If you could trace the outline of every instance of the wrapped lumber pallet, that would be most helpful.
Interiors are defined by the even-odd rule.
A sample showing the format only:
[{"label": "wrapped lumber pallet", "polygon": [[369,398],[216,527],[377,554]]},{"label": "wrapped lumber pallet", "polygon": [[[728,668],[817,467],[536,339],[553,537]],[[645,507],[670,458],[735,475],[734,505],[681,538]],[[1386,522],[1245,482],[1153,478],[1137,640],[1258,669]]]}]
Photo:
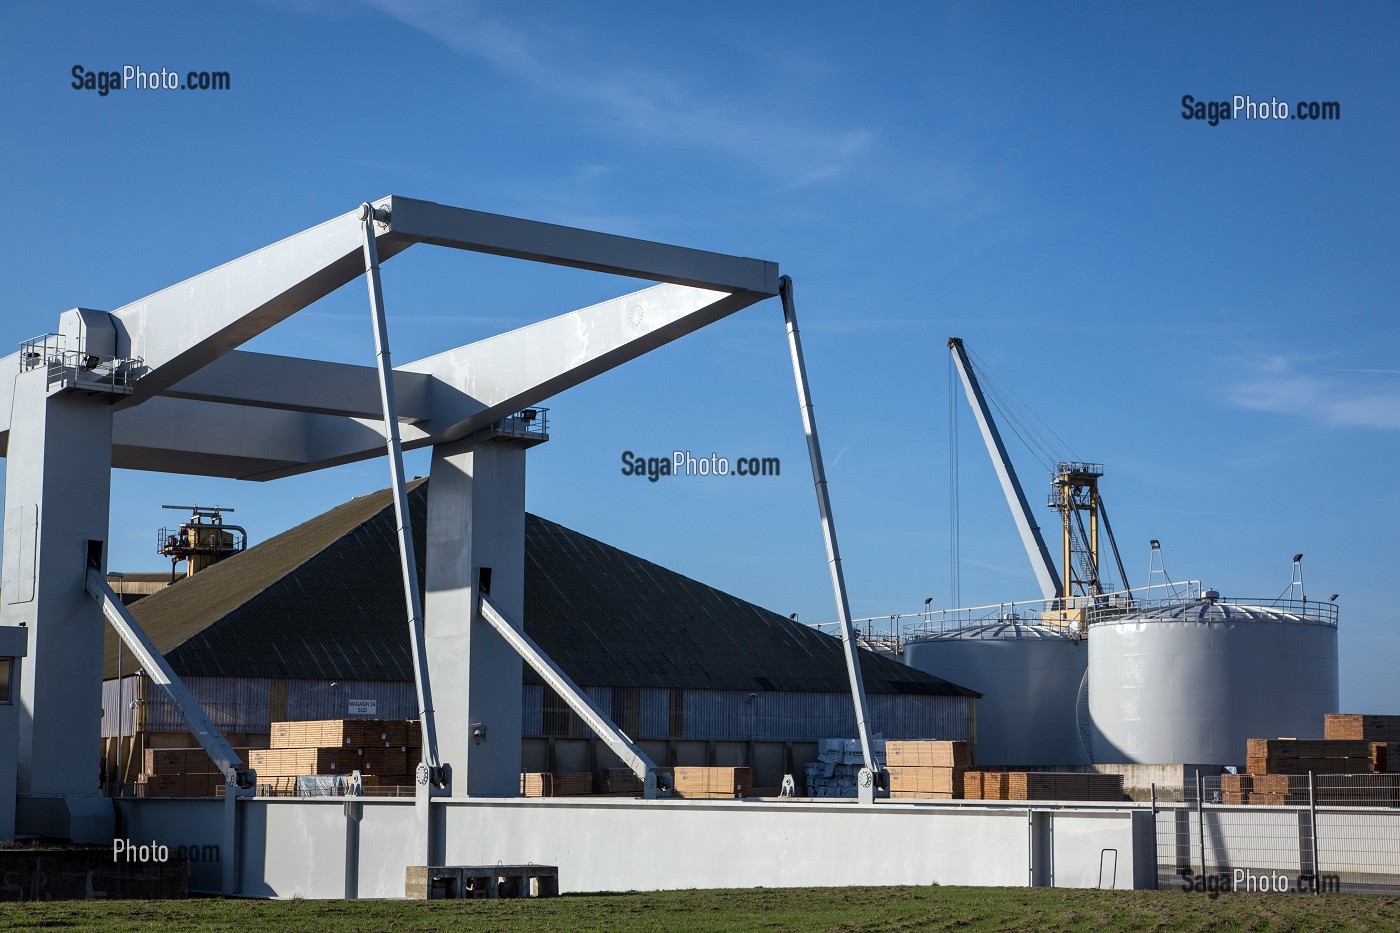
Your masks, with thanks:
[{"label": "wrapped lumber pallet", "polygon": [[1400,715],[1348,714],[1326,714],[1324,722],[1324,737],[1328,739],[1349,740],[1362,740],[1372,742],[1400,742]]},{"label": "wrapped lumber pallet", "polygon": [[1248,804],[1249,792],[1227,791],[1222,791],[1222,803],[1229,805],[1239,805]]},{"label": "wrapped lumber pallet", "polygon": [[886,763],[888,768],[905,767],[921,767],[968,768],[973,764],[972,751],[970,742],[953,740],[889,740],[885,743]]},{"label": "wrapped lumber pallet", "polygon": [[676,766],[674,770],[674,796],[679,798],[712,799],[747,797],[753,794],[751,771],[748,767],[696,767]]},{"label": "wrapped lumber pallet", "polygon": [[1371,742],[1371,771],[1375,773],[1385,773],[1400,772],[1400,742]]},{"label": "wrapped lumber pallet", "polygon": [[521,793],[527,797],[589,796],[592,792],[592,774],[588,772],[523,772],[521,778]]},{"label": "wrapped lumber pallet", "polygon": [[409,723],[403,720],[321,720],[317,721],[280,721],[271,723],[270,745],[273,749],[347,747],[403,747],[409,744]]},{"label": "wrapped lumber pallet", "polygon": [[915,796],[922,794],[945,796],[949,799],[959,799],[963,798],[966,768],[942,767],[892,767],[888,768],[891,796]]}]

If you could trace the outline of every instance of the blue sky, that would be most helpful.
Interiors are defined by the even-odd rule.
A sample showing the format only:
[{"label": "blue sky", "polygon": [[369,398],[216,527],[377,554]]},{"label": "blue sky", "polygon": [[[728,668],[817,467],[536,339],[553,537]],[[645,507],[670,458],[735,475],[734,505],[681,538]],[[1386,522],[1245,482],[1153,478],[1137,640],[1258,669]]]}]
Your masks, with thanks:
[{"label": "blue sky", "polygon": [[[1202,579],[1229,595],[1275,596],[1288,584],[1291,554],[1303,551],[1310,595],[1339,594],[1344,709],[1398,712],[1392,680],[1400,654],[1400,630],[1393,623],[1400,401],[1396,87],[1400,10],[1394,3],[1251,5],[798,4],[578,5],[307,0],[260,4],[0,4],[0,107],[7,221],[0,232],[6,286],[0,347],[51,329],[69,306],[111,309],[372,199],[391,193],[774,260],[794,279],[855,614],[879,615],[950,602],[947,336],[958,335],[1082,457],[1107,465],[1103,489],[1130,575],[1143,582],[1150,538],[1160,538],[1173,577]],[[553,440],[530,455],[530,509],[805,622],[830,619],[832,603],[777,302],[757,306],[552,401]],[[632,282],[419,246],[384,267],[395,361],[411,360],[632,289]],[[381,460],[265,485],[127,472],[113,477],[113,568],[161,568],[152,546],[165,501],[230,504],[256,542],[388,480]],[[961,594],[966,605],[1035,596],[1036,585],[962,401]],[[369,364],[373,353],[363,286],[356,282],[254,341],[252,349]],[[781,478],[641,481],[620,474],[620,451],[664,456],[674,449],[781,457]],[[231,91],[97,94],[69,87],[72,67],[229,70]],[[1181,97],[1339,101],[1340,121],[1204,123],[1181,118]],[[1042,499],[1043,470],[1020,448],[1013,450],[1034,503]]]}]

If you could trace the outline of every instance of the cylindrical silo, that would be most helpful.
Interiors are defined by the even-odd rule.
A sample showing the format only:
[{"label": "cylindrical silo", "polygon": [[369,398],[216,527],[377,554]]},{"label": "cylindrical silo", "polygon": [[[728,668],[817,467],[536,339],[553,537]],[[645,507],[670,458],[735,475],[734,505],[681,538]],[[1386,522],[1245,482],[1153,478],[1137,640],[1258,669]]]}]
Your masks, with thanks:
[{"label": "cylindrical silo", "polygon": [[1088,701],[1091,753],[1096,762],[1244,765],[1247,738],[1268,737],[1321,738],[1325,714],[1338,712],[1337,630],[1335,605],[1290,603],[1286,608],[1230,603],[1209,590],[1200,601],[1149,606],[1130,613],[1091,619],[1088,629]]},{"label": "cylindrical silo", "polygon": [[1086,762],[1076,716],[1076,701],[1086,668],[1087,652],[1083,639],[1064,627],[1013,622],[983,624],[913,639],[905,645],[904,658],[907,665],[983,693],[976,705],[976,762],[989,765],[1033,764],[1073,764]]}]

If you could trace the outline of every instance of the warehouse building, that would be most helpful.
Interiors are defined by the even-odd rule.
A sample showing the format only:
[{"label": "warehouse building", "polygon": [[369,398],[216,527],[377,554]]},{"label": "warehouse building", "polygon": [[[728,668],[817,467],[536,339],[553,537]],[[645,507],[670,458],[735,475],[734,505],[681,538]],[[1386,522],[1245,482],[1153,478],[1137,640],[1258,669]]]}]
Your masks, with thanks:
[{"label": "warehouse building", "polygon": [[[787,773],[800,777],[821,738],[855,735],[851,698],[839,640],[540,517],[526,515],[524,624],[529,635],[660,765],[750,765],[756,788],[775,789]],[[214,721],[236,745],[265,746],[272,721],[348,718],[417,718],[391,498],[384,489],[354,500],[172,585],[133,575],[128,600],[137,619]],[[177,714],[109,632],[104,665],[103,723],[105,774],[112,787],[130,785],[139,772],[143,749],[193,745]],[[975,692],[862,650],[862,666],[873,728],[890,738],[973,739]],[[612,754],[527,666],[523,685],[524,739],[522,769],[529,771],[594,771],[617,766]],[[425,554],[427,480],[411,483],[409,498],[420,556]],[[439,729],[467,725],[439,721]]]}]

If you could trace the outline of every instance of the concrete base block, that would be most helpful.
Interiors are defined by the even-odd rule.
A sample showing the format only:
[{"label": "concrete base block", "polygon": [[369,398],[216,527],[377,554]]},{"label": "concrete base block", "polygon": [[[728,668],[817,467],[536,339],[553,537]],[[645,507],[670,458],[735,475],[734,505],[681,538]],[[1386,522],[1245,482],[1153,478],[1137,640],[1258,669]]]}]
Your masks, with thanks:
[{"label": "concrete base block", "polygon": [[111,799],[97,796],[48,797],[29,795],[21,795],[16,798],[16,835],[65,840],[82,845],[110,845],[115,835],[115,815]]}]

